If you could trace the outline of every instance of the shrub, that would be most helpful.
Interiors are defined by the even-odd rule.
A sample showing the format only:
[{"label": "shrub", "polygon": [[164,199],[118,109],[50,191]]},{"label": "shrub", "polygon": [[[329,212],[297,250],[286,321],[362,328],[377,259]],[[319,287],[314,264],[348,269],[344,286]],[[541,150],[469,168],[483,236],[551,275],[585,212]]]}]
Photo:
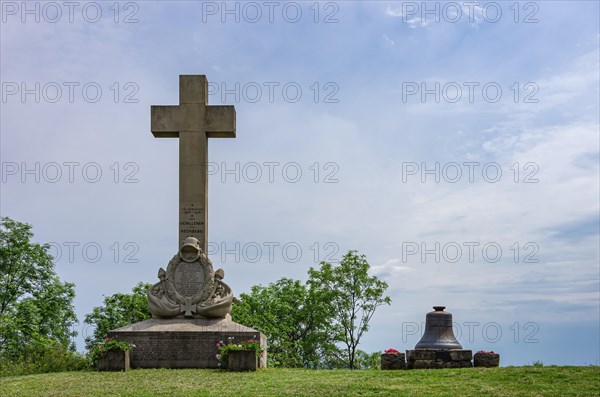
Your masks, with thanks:
[{"label": "shrub", "polygon": [[72,351],[60,344],[50,341],[46,342],[38,341],[28,346],[23,356],[15,358],[0,357],[0,376],[12,376],[53,372],[73,371],[86,370],[90,368],[90,361],[80,353]]}]

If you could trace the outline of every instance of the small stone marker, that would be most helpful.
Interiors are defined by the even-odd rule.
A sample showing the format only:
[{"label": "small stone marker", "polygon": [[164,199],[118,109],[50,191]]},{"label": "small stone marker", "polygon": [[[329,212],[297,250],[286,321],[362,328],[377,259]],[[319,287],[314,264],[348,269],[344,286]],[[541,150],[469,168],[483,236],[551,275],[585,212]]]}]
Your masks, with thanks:
[{"label": "small stone marker", "polygon": [[381,356],[381,370],[397,370],[406,369],[405,357],[405,353],[383,353]]},{"label": "small stone marker", "polygon": [[496,353],[492,352],[487,352],[481,351],[474,354],[474,367],[499,367],[500,355]]}]

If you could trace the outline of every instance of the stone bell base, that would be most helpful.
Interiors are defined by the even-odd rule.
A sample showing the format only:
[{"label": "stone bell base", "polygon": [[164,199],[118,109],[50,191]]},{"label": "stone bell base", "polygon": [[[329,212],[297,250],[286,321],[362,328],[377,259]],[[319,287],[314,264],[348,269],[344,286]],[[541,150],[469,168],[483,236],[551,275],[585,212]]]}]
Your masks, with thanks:
[{"label": "stone bell base", "polygon": [[[227,342],[230,337],[235,341],[244,341],[250,339],[260,340],[262,348],[266,348],[266,339],[264,335],[255,330],[232,321],[228,314],[225,319],[152,319],[129,325],[109,332],[108,337],[134,344],[130,357],[131,368],[221,368],[221,363],[218,357],[219,351],[216,345],[220,342]],[[261,357],[259,367],[266,368],[266,353]]]},{"label": "stone bell base", "polygon": [[463,349],[438,350],[436,349],[415,349],[415,350],[406,350],[407,369],[427,369],[450,368],[463,368],[472,367],[472,351]]}]

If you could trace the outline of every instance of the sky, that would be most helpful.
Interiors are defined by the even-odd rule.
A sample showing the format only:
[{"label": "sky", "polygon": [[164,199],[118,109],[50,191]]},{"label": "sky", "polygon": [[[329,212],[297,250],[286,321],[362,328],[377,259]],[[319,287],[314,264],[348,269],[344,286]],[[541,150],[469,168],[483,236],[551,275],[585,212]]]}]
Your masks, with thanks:
[{"label": "sky", "polygon": [[139,281],[157,283],[157,273],[178,250],[178,139],[155,139],[150,130],[150,105],[177,105],[179,74],[205,74],[209,81],[209,103],[236,106],[237,138],[209,140],[209,256],[237,296],[258,284],[266,285],[283,277],[306,280],[308,269],[324,261],[336,263],[349,249],[366,255],[372,274],[387,282],[392,304],[378,309],[359,347],[368,352],[412,349],[422,335],[426,313],[443,304],[453,314],[455,333],[464,348],[500,352],[502,365],[579,365],[600,364],[599,171],[600,156],[599,3],[592,1],[467,2],[355,1],[237,2],[231,1],[29,2],[1,1],[0,49],[1,215],[32,225],[36,241],[50,244],[60,278],[76,284],[77,348],[91,331],[82,319],[109,294],[129,291]]}]

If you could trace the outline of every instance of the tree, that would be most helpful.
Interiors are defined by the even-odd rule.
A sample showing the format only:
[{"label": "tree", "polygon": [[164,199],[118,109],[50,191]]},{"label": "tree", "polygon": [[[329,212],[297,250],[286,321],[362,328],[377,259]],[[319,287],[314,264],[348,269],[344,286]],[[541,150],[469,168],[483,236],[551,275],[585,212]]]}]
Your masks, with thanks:
[{"label": "tree", "polygon": [[377,308],[384,304],[390,304],[391,299],[383,294],[389,285],[374,276],[369,276],[368,272],[370,267],[364,255],[360,255],[355,251],[349,251],[342,259],[338,267],[325,262],[321,262],[321,267],[317,270],[310,267],[308,284],[310,292],[331,311],[333,318],[331,326],[334,341],[340,342],[345,346],[344,363],[348,368],[353,369],[357,368],[355,361],[357,348],[361,338],[369,328],[369,323]]},{"label": "tree", "polygon": [[381,365],[381,353],[379,352],[368,353],[362,350],[358,349],[356,350],[355,365],[356,369],[380,369]]},{"label": "tree", "polygon": [[74,284],[61,282],[54,270],[53,258],[48,252],[50,248],[49,244],[42,245],[32,242],[33,235],[30,225],[16,221],[3,216],[0,220],[0,342],[0,358],[14,360],[27,359],[36,348],[37,353],[50,345],[58,344],[64,349],[74,351],[72,339],[76,334],[72,329],[77,320],[73,307],[74,291]]},{"label": "tree", "polygon": [[0,220],[0,376],[83,369],[88,365],[87,360],[76,352],[72,339],[76,334],[72,326],[78,322],[74,311],[73,302],[75,295],[74,284],[61,282],[54,269],[53,257],[48,253],[50,245],[42,245],[32,242],[33,235],[30,225],[4,217]]},{"label": "tree", "polygon": [[131,294],[118,293],[105,297],[103,302],[103,306],[94,307],[93,311],[85,316],[84,323],[95,327],[93,335],[85,337],[86,348],[91,349],[96,344],[103,340],[107,336],[108,331],[151,318],[151,314],[148,305],[147,292],[152,284],[139,282],[132,290]]},{"label": "tree", "polygon": [[253,286],[249,294],[242,293],[239,300],[234,304],[232,311],[233,320],[242,324],[255,328],[266,335],[269,347],[267,358],[270,366],[293,367],[319,367],[324,350],[333,345],[330,336],[327,331],[329,316],[323,305],[317,302],[305,285],[299,281],[284,278],[265,286]]}]

